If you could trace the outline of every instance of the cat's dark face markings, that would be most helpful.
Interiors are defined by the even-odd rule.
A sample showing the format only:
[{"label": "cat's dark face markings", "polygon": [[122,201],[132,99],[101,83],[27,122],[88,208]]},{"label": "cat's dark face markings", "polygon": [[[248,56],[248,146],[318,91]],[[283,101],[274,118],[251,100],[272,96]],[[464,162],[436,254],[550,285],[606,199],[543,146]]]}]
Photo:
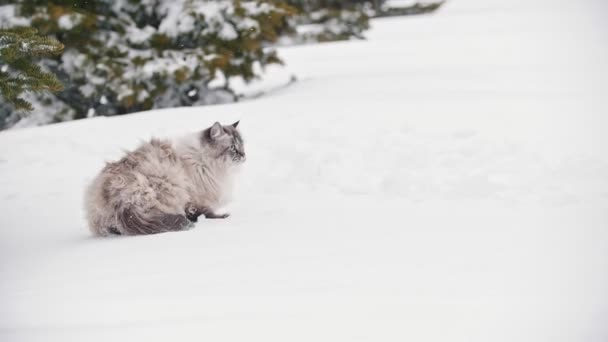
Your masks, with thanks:
[{"label": "cat's dark face markings", "polygon": [[246,159],[243,138],[237,129],[238,121],[231,125],[223,126],[218,122],[203,132],[203,143],[208,144],[208,146],[214,149],[218,158],[226,158],[235,163],[243,163]]}]

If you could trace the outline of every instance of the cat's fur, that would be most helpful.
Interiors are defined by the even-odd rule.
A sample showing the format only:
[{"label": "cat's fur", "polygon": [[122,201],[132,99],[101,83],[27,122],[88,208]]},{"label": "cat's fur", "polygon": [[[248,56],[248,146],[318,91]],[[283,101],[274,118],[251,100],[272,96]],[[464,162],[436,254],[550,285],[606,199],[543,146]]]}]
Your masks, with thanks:
[{"label": "cat's fur", "polygon": [[186,136],[174,142],[166,140],[152,139],[116,162],[108,163],[90,185],[85,195],[87,217],[91,231],[96,235],[118,234],[123,235],[151,234],[185,229],[201,215],[210,218],[225,218],[229,214],[217,215],[216,210],[226,204],[229,199],[234,174],[245,159],[243,140],[237,128],[238,122],[228,126],[217,123],[201,132]]}]

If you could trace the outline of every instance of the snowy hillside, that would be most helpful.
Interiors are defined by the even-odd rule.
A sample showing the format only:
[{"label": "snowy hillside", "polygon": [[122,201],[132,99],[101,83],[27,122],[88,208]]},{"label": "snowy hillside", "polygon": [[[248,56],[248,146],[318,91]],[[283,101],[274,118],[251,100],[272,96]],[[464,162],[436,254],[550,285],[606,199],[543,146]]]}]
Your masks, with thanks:
[{"label": "snowy hillside", "polygon": [[[111,118],[96,118],[36,128],[0,131],[0,341],[532,341],[605,341],[608,337],[608,107],[608,32],[605,21],[607,5],[602,1],[508,1],[452,0],[433,16],[375,20],[368,40],[281,49],[287,68],[273,69],[258,89],[275,89],[264,96],[235,104],[156,111]],[[84,187],[104,164],[151,136],[173,136],[204,128],[218,120],[228,123],[238,119],[245,138],[248,158],[227,220],[202,220],[190,231],[139,237],[97,239],[89,234],[82,209]],[[275,88],[294,73],[299,81],[285,88]]]}]

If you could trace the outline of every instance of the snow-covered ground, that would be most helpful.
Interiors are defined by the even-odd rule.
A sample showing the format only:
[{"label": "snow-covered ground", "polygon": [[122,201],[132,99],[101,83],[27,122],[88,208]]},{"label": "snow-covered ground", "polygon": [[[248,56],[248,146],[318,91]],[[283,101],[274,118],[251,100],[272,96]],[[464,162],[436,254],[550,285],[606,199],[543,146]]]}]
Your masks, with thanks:
[{"label": "snow-covered ground", "polygon": [[[261,88],[274,86],[293,73],[300,81],[239,104],[157,111],[112,118],[99,118],[0,133],[0,341],[569,341],[602,342],[608,340],[608,45],[605,1],[521,1],[451,0],[434,16],[377,20],[365,41],[285,48],[286,70],[273,70]],[[173,136],[206,127],[216,120],[228,123],[240,118],[248,155],[229,220],[201,221],[190,231],[139,237],[98,239],[89,234],[81,210],[84,187],[104,163],[151,136]]]}]

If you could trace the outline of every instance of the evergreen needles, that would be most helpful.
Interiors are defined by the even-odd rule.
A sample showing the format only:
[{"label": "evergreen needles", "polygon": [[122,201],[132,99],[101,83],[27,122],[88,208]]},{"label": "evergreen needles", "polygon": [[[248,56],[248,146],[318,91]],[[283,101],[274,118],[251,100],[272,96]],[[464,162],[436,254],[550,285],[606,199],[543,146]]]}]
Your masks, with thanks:
[{"label": "evergreen needles", "polygon": [[35,63],[36,58],[47,57],[59,54],[63,51],[64,46],[56,40],[38,35],[37,30],[26,27],[18,27],[9,29],[0,29],[0,94],[5,100],[13,105],[15,109],[29,111],[33,110],[32,104],[22,98],[23,93],[28,92],[50,91],[54,92],[62,90],[63,86],[53,74],[43,71],[41,67]]}]

